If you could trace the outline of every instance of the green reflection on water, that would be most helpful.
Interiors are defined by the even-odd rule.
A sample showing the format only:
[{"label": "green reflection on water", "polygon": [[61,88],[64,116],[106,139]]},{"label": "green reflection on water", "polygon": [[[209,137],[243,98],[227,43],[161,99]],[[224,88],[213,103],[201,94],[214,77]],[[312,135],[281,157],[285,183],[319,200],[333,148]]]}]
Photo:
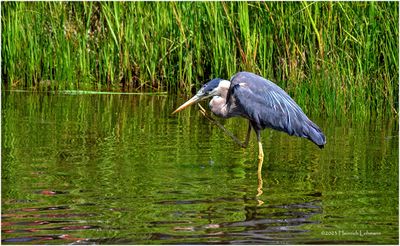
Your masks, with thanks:
[{"label": "green reflection on water", "polygon": [[[257,145],[253,134],[248,150],[239,148],[217,128],[201,117],[194,106],[176,116],[169,115],[181,102],[170,96],[106,95],[55,95],[20,93],[2,93],[2,189],[3,243],[68,243],[76,241],[104,243],[260,243],[398,243],[398,119],[375,120],[360,122],[311,117],[325,132],[328,144],[324,150],[320,150],[308,141],[270,130],[263,131],[265,157],[263,173],[264,192],[260,199],[265,203],[259,207],[257,199]],[[247,122],[241,119],[230,119],[225,122],[226,127],[242,138],[247,130]]]}]

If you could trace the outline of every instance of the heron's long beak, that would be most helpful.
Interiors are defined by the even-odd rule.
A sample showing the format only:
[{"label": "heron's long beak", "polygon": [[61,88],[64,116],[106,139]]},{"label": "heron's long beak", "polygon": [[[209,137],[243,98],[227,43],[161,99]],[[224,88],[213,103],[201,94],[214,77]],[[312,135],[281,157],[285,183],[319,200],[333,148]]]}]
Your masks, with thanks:
[{"label": "heron's long beak", "polygon": [[181,111],[191,105],[195,104],[195,103],[200,101],[205,98],[196,95],[194,96],[186,102],[179,107],[173,112],[171,113],[174,114]]}]

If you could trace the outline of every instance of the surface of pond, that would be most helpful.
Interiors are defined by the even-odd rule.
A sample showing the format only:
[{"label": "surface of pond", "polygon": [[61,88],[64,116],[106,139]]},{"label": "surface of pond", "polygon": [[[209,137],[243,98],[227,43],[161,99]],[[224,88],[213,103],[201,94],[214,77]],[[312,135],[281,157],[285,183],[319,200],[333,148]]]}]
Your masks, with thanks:
[{"label": "surface of pond", "polygon": [[[246,244],[375,243],[398,244],[398,120],[393,119],[353,122],[347,119],[339,120],[310,116],[323,130],[327,137],[327,144],[323,151],[307,140],[293,137],[269,129],[262,132],[265,156],[263,171],[263,194],[257,198],[257,146],[253,132],[248,149],[240,148],[219,129],[200,116],[196,105],[174,116],[169,114],[185,100],[169,96],[107,95],[58,95],[38,93],[2,92],[2,244],[67,244],[71,243],[124,244],[212,244],[219,243]],[[243,138],[247,129],[247,122],[242,119],[231,119],[224,122],[226,127]]]}]

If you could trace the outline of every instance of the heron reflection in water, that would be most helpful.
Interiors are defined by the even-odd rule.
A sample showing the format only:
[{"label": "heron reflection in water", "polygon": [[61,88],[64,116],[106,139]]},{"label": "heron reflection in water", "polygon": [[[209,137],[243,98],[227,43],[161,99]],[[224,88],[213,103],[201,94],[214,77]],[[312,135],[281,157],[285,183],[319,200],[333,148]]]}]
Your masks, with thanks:
[{"label": "heron reflection in water", "polygon": [[175,110],[172,115],[204,99],[212,98],[209,104],[211,110],[215,115],[223,118],[227,118],[239,116],[248,119],[249,122],[247,134],[243,143],[217,121],[207,114],[205,110],[199,105],[201,113],[210,120],[216,124],[237,143],[244,148],[248,145],[251,129],[254,129],[257,138],[259,151],[258,158],[259,194],[262,193],[260,186],[262,186],[261,172],[264,156],[260,133],[264,128],[271,128],[280,131],[286,132],[287,134],[305,138],[311,141],[322,149],[326,143],[325,136],[318,126],[310,120],[292,98],[287,93],[274,83],[258,75],[248,72],[240,72],[231,77],[231,81],[216,78],[203,85],[201,89],[192,98]]}]

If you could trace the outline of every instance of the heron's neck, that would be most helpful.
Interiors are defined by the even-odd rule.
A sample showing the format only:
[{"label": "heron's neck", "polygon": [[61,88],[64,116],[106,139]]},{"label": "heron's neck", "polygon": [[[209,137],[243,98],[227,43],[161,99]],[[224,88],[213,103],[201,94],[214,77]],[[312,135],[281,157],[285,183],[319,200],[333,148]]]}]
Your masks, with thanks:
[{"label": "heron's neck", "polygon": [[224,97],[218,96],[214,96],[210,102],[209,105],[212,112],[216,115],[223,118],[227,118],[228,117],[228,113],[227,109],[226,100]]},{"label": "heron's neck", "polygon": [[221,93],[217,96],[214,96],[210,102],[209,105],[212,112],[216,115],[220,117],[226,118],[229,117],[227,108],[226,101],[227,96],[230,85],[230,81],[222,80],[219,85],[220,89],[219,92]]},{"label": "heron's neck", "polygon": [[224,98],[225,100],[227,97],[228,91],[230,87],[231,83],[231,82],[226,80],[222,80],[219,84],[220,92],[220,97]]}]

